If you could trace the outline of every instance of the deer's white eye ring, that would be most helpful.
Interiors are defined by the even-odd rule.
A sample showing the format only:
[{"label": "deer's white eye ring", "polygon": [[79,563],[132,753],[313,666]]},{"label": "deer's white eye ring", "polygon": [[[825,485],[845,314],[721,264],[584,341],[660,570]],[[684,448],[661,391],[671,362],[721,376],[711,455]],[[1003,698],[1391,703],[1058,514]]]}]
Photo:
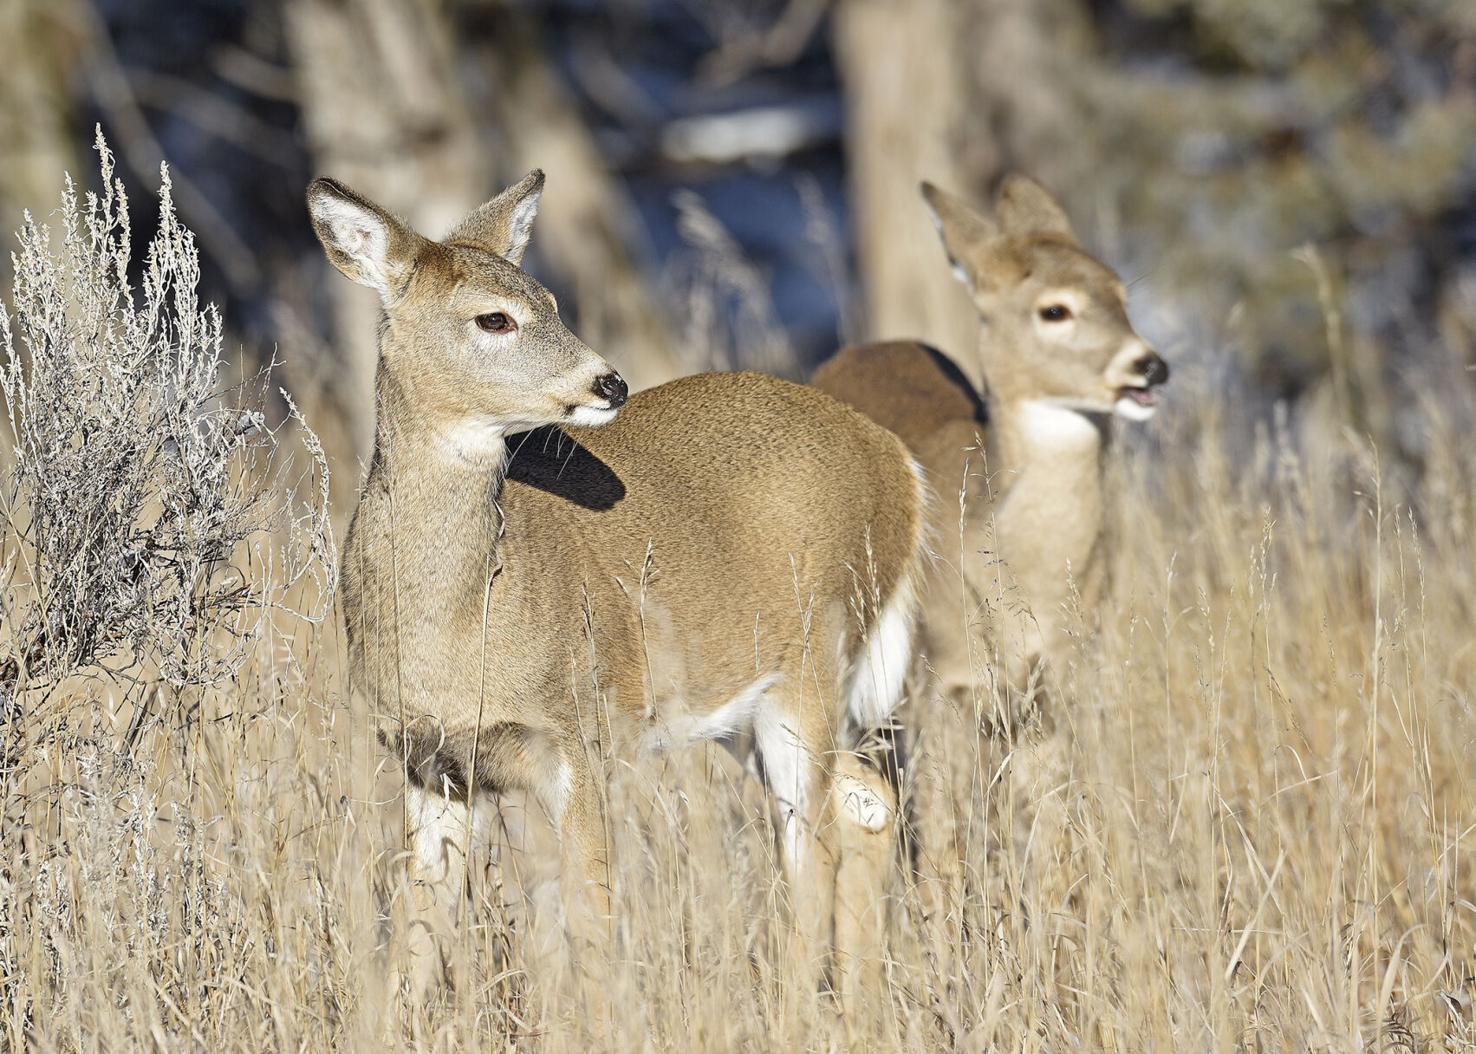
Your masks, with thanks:
[{"label": "deer's white eye ring", "polygon": [[497,334],[504,334],[513,332],[518,328],[516,323],[506,312],[496,311],[476,316],[474,321],[479,328],[486,332]]},{"label": "deer's white eye ring", "polygon": [[1066,321],[1072,318],[1073,314],[1070,308],[1063,304],[1052,304],[1041,307],[1038,311],[1038,315],[1043,321],[1057,323]]}]

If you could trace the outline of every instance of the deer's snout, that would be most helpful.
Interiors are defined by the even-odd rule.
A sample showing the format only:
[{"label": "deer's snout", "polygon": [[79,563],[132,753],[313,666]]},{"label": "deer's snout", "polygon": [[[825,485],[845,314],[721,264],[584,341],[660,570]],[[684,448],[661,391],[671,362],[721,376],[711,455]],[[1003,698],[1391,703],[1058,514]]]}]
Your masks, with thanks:
[{"label": "deer's snout", "polygon": [[611,409],[619,408],[625,404],[628,398],[628,385],[618,373],[613,371],[597,377],[593,384],[592,389],[595,395],[608,401]]},{"label": "deer's snout", "polygon": [[1156,353],[1151,351],[1133,362],[1133,368],[1141,375],[1146,386],[1153,387],[1166,383],[1169,377],[1170,372],[1168,364]]}]

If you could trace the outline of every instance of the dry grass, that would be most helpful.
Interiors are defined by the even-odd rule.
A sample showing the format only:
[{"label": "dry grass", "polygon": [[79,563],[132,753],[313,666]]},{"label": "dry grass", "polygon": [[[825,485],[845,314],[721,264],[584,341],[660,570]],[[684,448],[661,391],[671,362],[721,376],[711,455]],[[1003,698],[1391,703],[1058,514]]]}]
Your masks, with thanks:
[{"label": "dry grass", "polygon": [[[1469,782],[1476,652],[1471,646],[1473,454],[1447,401],[1422,406],[1427,455],[1419,474],[1385,467],[1360,439],[1327,429],[1252,428],[1234,415],[1234,392],[1185,370],[1147,440],[1120,456],[1111,599],[1063,672],[1061,747],[1044,766],[1002,761],[966,715],[918,700],[904,714],[918,741],[911,775],[933,805],[916,816],[928,853],[918,875],[893,882],[885,980],[847,1037],[826,1002],[784,984],[782,900],[760,796],[717,747],[641,765],[614,759],[611,792],[623,960],[605,981],[617,1020],[599,1037],[568,983],[545,853],[508,851],[482,875],[452,970],[457,989],[430,1005],[399,1009],[384,980],[405,952],[400,785],[344,691],[342,635],[333,627],[273,622],[234,681],[189,694],[188,720],[155,723],[128,754],[98,745],[119,742],[134,713],[123,689],[101,677],[56,687],[96,733],[82,749],[51,742],[29,771],[48,793],[7,784],[0,833],[0,1033],[14,1050],[632,1049],[1165,1050],[1458,1050],[1476,1045],[1476,888],[1468,846],[1476,819]],[[12,731],[29,720],[31,696],[4,717]],[[1065,773],[1037,786],[1024,773]]]}]

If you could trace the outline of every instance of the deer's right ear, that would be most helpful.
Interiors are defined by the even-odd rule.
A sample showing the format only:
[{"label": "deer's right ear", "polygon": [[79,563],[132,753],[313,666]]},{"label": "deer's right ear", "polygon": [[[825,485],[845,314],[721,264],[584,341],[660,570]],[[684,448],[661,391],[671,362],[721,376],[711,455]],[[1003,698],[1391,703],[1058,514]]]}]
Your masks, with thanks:
[{"label": "deer's right ear", "polygon": [[1072,241],[1076,240],[1070,221],[1064,210],[1050,193],[1036,181],[1020,173],[1012,173],[1005,178],[1000,187],[996,205],[996,214],[1003,229],[1014,234],[1033,234],[1045,233],[1059,235]]},{"label": "deer's right ear", "polygon": [[994,223],[962,199],[927,182],[923,182],[919,188],[937,228],[955,275],[973,292],[980,290],[982,276],[976,272],[976,261],[984,245],[996,237],[999,232]]},{"label": "deer's right ear", "polygon": [[422,238],[379,206],[332,179],[318,177],[308,186],[307,202],[313,228],[331,263],[348,278],[378,291],[383,299],[390,299],[399,293],[412,270],[416,253]]}]

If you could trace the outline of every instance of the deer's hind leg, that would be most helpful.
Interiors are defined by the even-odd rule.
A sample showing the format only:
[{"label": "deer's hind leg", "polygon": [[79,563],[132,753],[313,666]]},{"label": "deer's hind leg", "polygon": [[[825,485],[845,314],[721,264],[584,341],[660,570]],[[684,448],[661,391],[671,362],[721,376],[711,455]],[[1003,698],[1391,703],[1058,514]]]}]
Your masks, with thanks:
[{"label": "deer's hind leg", "polygon": [[790,954],[801,982],[813,989],[830,949],[833,925],[836,849],[831,796],[835,755],[833,702],[816,697],[815,687],[796,684],[786,678],[770,690],[759,705],[754,720],[755,747],[769,797],[779,856],[789,893],[793,926]]},{"label": "deer's hind leg", "polygon": [[888,920],[887,887],[895,867],[899,848],[896,833],[898,797],[894,783],[870,761],[854,752],[837,755],[830,804],[835,832],[836,857],[835,878],[833,987],[847,1015],[856,1010],[868,993],[880,993]]}]

